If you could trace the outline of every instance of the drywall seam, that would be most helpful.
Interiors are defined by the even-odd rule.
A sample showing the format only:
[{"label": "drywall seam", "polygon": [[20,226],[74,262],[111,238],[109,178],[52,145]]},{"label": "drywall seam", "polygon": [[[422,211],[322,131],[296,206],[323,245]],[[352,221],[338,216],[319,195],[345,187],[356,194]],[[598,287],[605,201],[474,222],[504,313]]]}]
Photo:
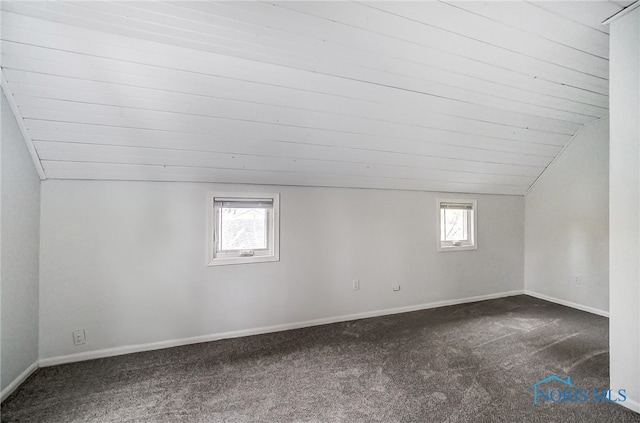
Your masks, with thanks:
[{"label": "drywall seam", "polygon": [[39,364],[43,367],[133,353],[145,351],[149,351],[197,343],[208,342],[225,339],[276,332],[361,319],[396,314],[453,305],[468,303],[512,296],[524,294],[522,290],[505,292],[471,297],[460,299],[435,302],[359,313],[292,323],[227,332],[173,340],[103,349],[47,358],[41,358]]}]

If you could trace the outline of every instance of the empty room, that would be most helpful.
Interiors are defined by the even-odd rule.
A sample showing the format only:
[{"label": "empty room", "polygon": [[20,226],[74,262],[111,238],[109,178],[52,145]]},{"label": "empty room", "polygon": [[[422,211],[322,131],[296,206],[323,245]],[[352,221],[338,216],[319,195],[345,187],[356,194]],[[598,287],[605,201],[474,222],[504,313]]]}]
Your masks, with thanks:
[{"label": "empty room", "polygon": [[640,422],[640,6],[631,0],[474,2],[404,1],[387,2],[311,1],[0,1],[1,100],[0,199],[0,421],[6,422]]}]

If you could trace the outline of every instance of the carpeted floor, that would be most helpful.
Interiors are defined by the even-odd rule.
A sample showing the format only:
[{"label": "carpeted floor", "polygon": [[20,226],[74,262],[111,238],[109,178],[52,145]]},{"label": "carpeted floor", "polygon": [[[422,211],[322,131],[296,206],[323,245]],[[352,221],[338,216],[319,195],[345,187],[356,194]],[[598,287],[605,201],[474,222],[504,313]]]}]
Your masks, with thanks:
[{"label": "carpeted floor", "polygon": [[[608,389],[608,319],[525,296],[501,299],[270,334],[213,342],[39,369],[1,406],[2,422],[436,422],[640,422],[640,415],[612,403],[596,401],[592,389]],[[532,384],[552,374],[564,379],[569,376],[576,389],[587,389],[588,402],[542,401],[534,405]],[[567,387],[556,380],[540,388],[563,389]]]}]

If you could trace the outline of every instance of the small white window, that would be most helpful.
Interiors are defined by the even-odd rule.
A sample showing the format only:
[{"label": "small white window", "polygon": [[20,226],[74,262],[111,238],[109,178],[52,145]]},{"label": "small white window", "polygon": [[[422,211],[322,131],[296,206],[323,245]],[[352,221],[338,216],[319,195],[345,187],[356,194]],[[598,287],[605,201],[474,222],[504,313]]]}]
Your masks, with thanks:
[{"label": "small white window", "polygon": [[279,261],[279,194],[225,193],[210,193],[209,198],[209,219],[210,223],[209,240],[209,265],[221,265],[275,261]]},{"label": "small white window", "polygon": [[453,251],[477,249],[477,233],[476,229],[477,215],[477,204],[476,200],[461,199],[438,199],[439,216],[438,235],[438,251]]}]

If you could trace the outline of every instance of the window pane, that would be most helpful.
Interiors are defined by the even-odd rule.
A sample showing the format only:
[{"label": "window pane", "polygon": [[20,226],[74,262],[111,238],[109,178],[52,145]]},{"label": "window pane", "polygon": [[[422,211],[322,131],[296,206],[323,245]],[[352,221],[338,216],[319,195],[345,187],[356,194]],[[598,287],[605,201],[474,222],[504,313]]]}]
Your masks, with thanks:
[{"label": "window pane", "polygon": [[450,209],[442,209],[441,212],[442,216],[441,239],[443,241],[468,241],[467,220],[468,210]]},{"label": "window pane", "polygon": [[218,249],[222,251],[237,250],[242,250],[267,249],[267,226],[266,222],[267,214],[267,209],[263,208],[242,208],[222,207],[220,210],[220,236]]}]

